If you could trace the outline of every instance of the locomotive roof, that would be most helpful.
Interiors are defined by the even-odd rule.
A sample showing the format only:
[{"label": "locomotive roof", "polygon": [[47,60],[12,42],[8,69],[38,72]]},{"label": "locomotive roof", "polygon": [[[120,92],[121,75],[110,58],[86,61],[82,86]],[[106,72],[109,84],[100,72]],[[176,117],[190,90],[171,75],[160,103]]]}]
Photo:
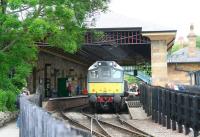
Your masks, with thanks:
[{"label": "locomotive roof", "polygon": [[98,68],[96,67],[100,66],[99,64],[100,62],[101,66],[109,66],[111,64],[109,63],[115,64],[114,68],[121,70],[122,70],[124,69],[120,66],[114,61],[96,61],[95,63],[90,66],[88,70],[92,70]]}]

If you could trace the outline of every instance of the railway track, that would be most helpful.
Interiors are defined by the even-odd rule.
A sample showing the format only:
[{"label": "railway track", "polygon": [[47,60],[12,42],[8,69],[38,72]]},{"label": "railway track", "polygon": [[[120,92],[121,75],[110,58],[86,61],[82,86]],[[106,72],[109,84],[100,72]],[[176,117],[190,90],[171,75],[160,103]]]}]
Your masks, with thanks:
[{"label": "railway track", "polygon": [[119,114],[117,114],[117,118],[120,123],[125,126],[134,131],[138,132],[144,136],[150,137],[154,137],[153,136],[135,127],[129,123],[125,120],[123,120]]},{"label": "railway track", "polygon": [[60,112],[61,117],[65,120],[68,120],[70,124],[71,123],[73,125],[83,129],[91,132],[91,134],[96,136],[99,137],[106,137],[106,136],[99,132],[100,131],[92,130],[92,126],[88,126],[81,123],[82,122],[77,121],[72,118],[71,118],[68,116],[63,113],[65,112]]},{"label": "railway track", "polygon": [[117,136],[128,137],[154,137],[151,135],[134,127],[130,124],[121,118],[120,115],[117,115],[115,121],[118,121],[118,124],[108,121],[98,119],[98,115],[94,114],[95,115],[92,115],[84,113],[80,113],[88,118],[87,119],[85,122],[76,120],[75,119],[67,115],[63,112],[61,112],[61,115],[63,119],[68,120],[71,124],[75,126],[83,129],[88,131],[93,135],[100,137],[113,137]]},{"label": "railway track", "polygon": [[[59,118],[66,120],[72,125],[78,128],[80,128],[86,130],[91,133],[91,136],[104,137],[116,137],[114,136],[123,137],[152,137],[152,135],[150,135],[133,126],[125,120],[121,118],[122,117],[118,114],[115,115],[115,118],[111,118],[111,119],[106,118],[106,120],[99,119],[97,114],[92,115],[90,114],[84,113],[89,111],[85,111],[88,105],[87,101],[82,103],[82,100],[86,98],[84,97],[75,97],[77,98],[72,98],[54,99],[56,105],[55,106],[65,103],[66,106],[58,109],[55,109],[55,113],[57,110]],[[82,116],[80,117],[85,117],[85,119],[77,119],[76,115],[69,116],[68,113],[64,113],[64,111],[74,109],[74,108],[81,110],[81,112],[77,112]],[[140,102],[138,100],[130,101],[130,100],[126,102],[129,109],[132,108],[137,108],[141,106]],[[69,104],[73,104],[72,106]]]}]

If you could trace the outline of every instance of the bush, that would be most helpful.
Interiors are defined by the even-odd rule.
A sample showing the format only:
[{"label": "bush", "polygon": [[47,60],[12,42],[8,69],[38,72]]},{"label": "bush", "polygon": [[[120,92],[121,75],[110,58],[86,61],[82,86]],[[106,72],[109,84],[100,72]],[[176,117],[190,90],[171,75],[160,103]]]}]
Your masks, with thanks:
[{"label": "bush", "polygon": [[8,99],[8,98],[5,91],[0,90],[0,111],[6,111],[7,110],[6,103]]},{"label": "bush", "polygon": [[16,109],[16,94],[10,91],[8,93],[7,91],[7,96],[8,98],[6,104],[7,109],[10,111],[15,111]]},{"label": "bush", "polygon": [[15,111],[16,109],[15,103],[16,101],[16,93],[10,91],[6,91],[0,90],[0,111]]}]

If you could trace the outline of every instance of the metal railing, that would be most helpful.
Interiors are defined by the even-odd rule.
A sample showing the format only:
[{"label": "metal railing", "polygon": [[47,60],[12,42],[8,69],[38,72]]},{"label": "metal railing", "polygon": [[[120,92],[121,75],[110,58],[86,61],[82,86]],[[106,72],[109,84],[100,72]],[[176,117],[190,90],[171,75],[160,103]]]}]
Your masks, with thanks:
[{"label": "metal railing", "polygon": [[84,136],[89,137],[91,136],[91,134],[85,131],[71,127],[70,125],[54,118],[47,112],[40,107],[35,104],[34,103],[34,102],[38,102],[38,98],[35,96],[28,99],[28,98],[23,96],[21,97],[20,98],[20,137],[78,137],[76,136],[80,137]]},{"label": "metal railing", "polygon": [[147,85],[140,85],[141,96],[140,99],[144,109],[147,114],[152,116],[152,120],[156,123],[160,124],[168,129],[176,130],[177,128],[179,133],[183,133],[183,124],[184,126],[186,135],[190,133],[190,128],[192,128],[194,133],[194,137],[196,137],[199,135],[200,127],[200,95],[196,92],[181,91],[177,91],[160,87],[155,87]]},{"label": "metal railing", "polygon": [[137,77],[145,82],[149,84],[151,84],[152,80],[151,82],[151,77],[143,72],[142,71],[138,71],[138,73]]},{"label": "metal railing", "polygon": [[[136,77],[141,80],[149,84],[151,84],[152,81],[150,76],[141,71],[137,71],[137,76],[134,77]],[[133,71],[125,71],[125,75],[126,74],[133,76],[134,76],[134,73]]]}]

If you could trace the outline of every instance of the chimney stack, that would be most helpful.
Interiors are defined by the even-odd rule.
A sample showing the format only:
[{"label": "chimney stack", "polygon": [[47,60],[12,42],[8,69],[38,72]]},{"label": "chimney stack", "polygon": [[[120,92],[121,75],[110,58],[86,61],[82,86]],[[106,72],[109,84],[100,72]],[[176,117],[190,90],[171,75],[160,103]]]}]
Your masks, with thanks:
[{"label": "chimney stack", "polygon": [[179,44],[181,49],[184,48],[184,38],[183,37],[179,37],[178,40],[178,44]]},{"label": "chimney stack", "polygon": [[190,26],[190,32],[188,36],[187,36],[189,41],[188,42],[188,51],[189,57],[195,57],[195,55],[196,51],[195,53],[196,47],[196,37],[197,37],[194,32],[194,26],[192,23]]}]

